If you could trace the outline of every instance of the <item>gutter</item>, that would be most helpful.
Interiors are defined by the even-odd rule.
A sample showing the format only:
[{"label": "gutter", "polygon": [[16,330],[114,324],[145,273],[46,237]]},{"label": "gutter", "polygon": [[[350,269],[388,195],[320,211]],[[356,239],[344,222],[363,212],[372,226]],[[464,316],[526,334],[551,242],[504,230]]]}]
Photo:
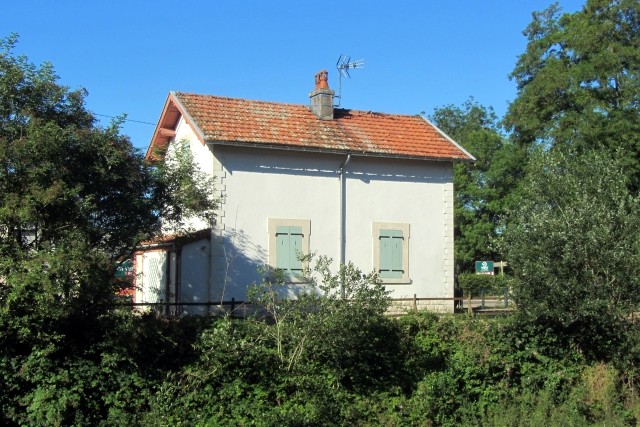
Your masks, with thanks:
[{"label": "gutter", "polygon": [[[206,144],[213,146],[225,146],[251,148],[261,148],[271,150],[277,150],[303,152],[344,155],[346,150],[317,147],[305,147],[289,145],[268,143],[244,142],[234,141],[208,140]],[[468,154],[471,158],[459,157],[439,157],[417,156],[385,153],[381,152],[377,153],[364,151],[351,154],[356,155],[363,157],[382,158],[411,160],[428,161],[440,161],[444,162],[459,161],[475,161],[474,157],[464,150],[462,150],[464,154]],[[440,131],[448,140],[452,140]],[[456,142],[454,145],[459,146]]]}]

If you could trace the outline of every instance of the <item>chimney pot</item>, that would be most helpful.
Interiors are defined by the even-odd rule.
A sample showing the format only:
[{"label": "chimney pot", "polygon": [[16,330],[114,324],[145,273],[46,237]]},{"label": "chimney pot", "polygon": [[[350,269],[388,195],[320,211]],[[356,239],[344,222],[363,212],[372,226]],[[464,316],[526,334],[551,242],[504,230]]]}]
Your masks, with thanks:
[{"label": "chimney pot", "polygon": [[315,90],[322,89],[329,89],[328,80],[328,73],[326,70],[322,70],[316,74],[315,77]]}]

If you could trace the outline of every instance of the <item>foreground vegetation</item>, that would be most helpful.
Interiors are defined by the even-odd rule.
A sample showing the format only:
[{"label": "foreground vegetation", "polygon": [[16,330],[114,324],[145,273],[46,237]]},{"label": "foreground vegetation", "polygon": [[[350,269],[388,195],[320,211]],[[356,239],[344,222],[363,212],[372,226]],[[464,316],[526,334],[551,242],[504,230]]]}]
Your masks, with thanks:
[{"label": "foreground vegetation", "polygon": [[[309,273],[310,282],[294,302],[278,297],[287,285],[272,277],[250,288],[255,314],[246,319],[199,317],[166,318],[155,313],[137,314],[124,307],[114,306],[90,323],[77,324],[50,314],[11,317],[0,311],[0,407],[3,425],[206,426],[443,426],[636,425],[640,417],[640,362],[640,326],[631,319],[618,319],[613,329],[594,338],[593,347],[569,325],[552,316],[529,317],[524,314],[492,318],[413,312],[396,318],[385,315],[390,302],[376,275],[365,275],[349,264],[336,274],[330,272],[330,260],[319,257]],[[597,350],[606,342],[606,352]],[[340,298],[342,288],[347,299]]]},{"label": "foreground vegetation", "polygon": [[[541,322],[533,325],[515,318],[486,319],[415,313],[396,319],[381,317],[355,328],[316,324],[319,335],[307,343],[313,351],[303,351],[294,367],[281,363],[270,326],[222,319],[209,326],[198,339],[196,360],[170,376],[153,396],[143,423],[171,425],[353,425],[357,426],[500,425],[506,426],[635,425],[640,409],[634,385],[636,369],[628,364],[627,356],[606,362],[589,360],[573,349],[572,342],[558,337],[557,325]],[[340,321],[358,323],[358,316],[345,313]],[[320,340],[328,335],[341,346]]]},{"label": "foreground vegetation", "polygon": [[582,352],[559,323],[542,318],[535,322],[513,317],[486,318],[419,312],[396,318],[384,316],[385,295],[365,277],[352,287],[352,304],[331,297],[308,295],[296,304],[281,301],[265,310],[277,310],[269,323],[261,317],[244,320],[199,317],[165,318],[151,313],[140,315],[118,309],[92,327],[76,326],[86,343],[69,333],[49,338],[48,343],[16,348],[15,338],[3,332],[0,361],[2,425],[16,425],[245,426],[415,426],[444,425],[496,426],[635,425],[640,417],[640,401],[637,387],[640,350],[640,328],[634,323],[621,324],[623,340],[615,344],[616,350],[607,360],[592,358]]}]

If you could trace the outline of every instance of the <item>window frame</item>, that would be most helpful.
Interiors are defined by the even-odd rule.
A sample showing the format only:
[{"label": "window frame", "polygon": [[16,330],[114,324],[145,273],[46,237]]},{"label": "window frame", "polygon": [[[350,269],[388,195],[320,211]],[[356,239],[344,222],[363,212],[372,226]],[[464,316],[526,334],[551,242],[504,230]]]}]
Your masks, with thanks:
[{"label": "window frame", "polygon": [[[410,284],[411,280],[409,274],[409,254],[410,232],[410,225],[407,223],[373,222],[372,227],[373,267],[374,271],[379,274],[380,281],[385,284]],[[402,276],[397,278],[385,277],[380,276],[380,268],[381,264],[380,259],[381,253],[380,236],[382,230],[390,230],[402,233]]]},{"label": "window frame", "polygon": [[[310,220],[300,219],[268,218],[268,225],[269,242],[268,249],[268,263],[271,270],[274,271],[277,269],[277,233],[279,227],[298,227],[302,229],[302,248],[301,252],[305,255],[310,254],[310,237],[311,231]],[[295,275],[289,270],[283,269],[285,281],[290,283],[303,282],[303,277],[299,277]],[[302,264],[302,271],[308,269],[308,264],[305,260]]]}]

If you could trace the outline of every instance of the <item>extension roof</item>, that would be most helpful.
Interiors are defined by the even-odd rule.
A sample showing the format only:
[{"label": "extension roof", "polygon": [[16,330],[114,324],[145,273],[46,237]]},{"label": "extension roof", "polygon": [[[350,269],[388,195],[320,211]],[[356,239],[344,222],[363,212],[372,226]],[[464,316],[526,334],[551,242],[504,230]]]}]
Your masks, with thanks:
[{"label": "extension roof", "polygon": [[419,115],[414,116],[335,108],[333,119],[321,120],[307,106],[177,92],[170,92],[146,155],[148,161],[161,160],[164,149],[174,135],[178,121],[183,117],[202,143],[308,151],[339,153],[370,156],[440,160],[475,160],[473,156],[427,120]]}]

